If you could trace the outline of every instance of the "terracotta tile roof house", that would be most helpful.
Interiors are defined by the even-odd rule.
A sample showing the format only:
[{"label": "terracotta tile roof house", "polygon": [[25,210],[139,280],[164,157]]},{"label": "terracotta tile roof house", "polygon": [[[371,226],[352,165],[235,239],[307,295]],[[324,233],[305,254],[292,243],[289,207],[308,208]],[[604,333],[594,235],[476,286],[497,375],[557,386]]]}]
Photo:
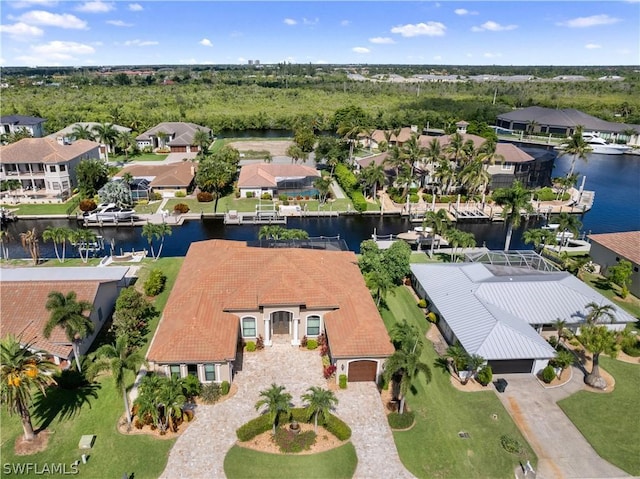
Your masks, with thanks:
[{"label": "terracotta tile roof house", "polygon": [[80,161],[86,159],[99,159],[99,143],[87,140],[80,140],[69,143],[48,138],[26,138],[17,142],[0,147],[1,180],[15,179],[21,182],[23,188],[38,190],[44,189],[47,194],[53,195],[71,191],[77,184],[75,170]]},{"label": "terracotta tile roof house", "polygon": [[590,255],[593,262],[601,266],[602,272],[606,274],[608,267],[617,265],[621,259],[628,261],[632,264],[631,283],[629,287],[630,292],[640,298],[640,231],[625,232],[587,235],[591,243]]},{"label": "terracotta tile roof house", "polygon": [[50,292],[59,291],[65,295],[72,291],[76,292],[78,300],[84,300],[93,304],[93,310],[90,314],[90,318],[94,324],[95,330],[93,334],[83,340],[80,346],[81,355],[87,351],[101,328],[112,313],[118,295],[124,284],[124,277],[129,268],[123,267],[95,268],[80,267],[55,267],[51,268],[25,268],[3,269],[0,276],[0,338],[10,334],[21,338],[24,343],[31,342],[35,348],[48,352],[56,363],[73,359],[73,350],[62,328],[56,328],[48,340],[42,334],[44,326],[50,317],[50,313],[45,306]]},{"label": "terracotta tile roof house", "polygon": [[[151,147],[154,149],[168,146],[172,153],[191,152],[198,152],[199,148],[194,142],[194,136],[198,130],[205,131],[212,139],[212,132],[209,128],[191,123],[183,122],[163,122],[150,129],[136,137],[136,141],[139,148]],[[166,134],[166,138],[162,138],[162,133]]]},{"label": "terracotta tile roof house", "polygon": [[319,171],[314,168],[302,165],[292,164],[279,164],[253,163],[242,166],[237,184],[241,197],[246,197],[248,192],[258,198],[263,193],[268,193],[274,197],[280,194],[286,194],[297,195],[314,189],[313,183],[316,178],[320,177]]},{"label": "terracotta tile roof house", "polygon": [[44,133],[43,123],[47,121],[43,118],[21,115],[7,115],[0,117],[0,134],[8,134],[17,133],[26,130],[35,138],[42,137]]},{"label": "terracotta tile roof house", "polygon": [[276,342],[298,347],[303,336],[314,339],[324,332],[327,337],[333,363],[353,381],[374,380],[381,374],[383,361],[395,351],[358,267],[354,253],[292,248],[252,248],[241,242],[212,240],[192,243],[183,264],[146,357],[156,370],[183,376],[190,373],[197,374],[202,381],[231,381],[239,339],[253,342],[261,335],[267,348]]},{"label": "terracotta tile roof house", "polygon": [[[414,128],[408,127],[402,127],[397,135],[393,134],[393,130],[375,130],[371,136],[371,145],[373,148],[377,148],[381,141],[387,141],[385,134],[385,131],[387,134],[391,133],[389,140],[389,144],[392,145],[402,146],[407,141],[411,138],[412,134],[419,134]],[[360,141],[367,147],[369,147],[367,135],[362,132],[359,136]]]},{"label": "terracotta tile roof house", "polygon": [[116,178],[120,178],[126,173],[131,174],[133,178],[142,178],[147,180],[153,189],[164,190],[188,190],[192,187],[195,176],[195,164],[188,161],[180,162],[163,165],[150,165],[140,164],[128,165],[115,175]]}]

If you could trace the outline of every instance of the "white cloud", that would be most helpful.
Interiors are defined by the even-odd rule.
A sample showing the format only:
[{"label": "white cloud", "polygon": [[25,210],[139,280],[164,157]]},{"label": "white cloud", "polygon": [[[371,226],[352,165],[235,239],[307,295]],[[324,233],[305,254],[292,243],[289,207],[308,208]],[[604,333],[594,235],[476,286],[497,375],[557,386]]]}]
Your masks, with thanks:
[{"label": "white cloud", "polygon": [[119,27],[130,27],[134,26],[133,24],[124,22],[125,21],[119,20],[109,20],[105,23]]},{"label": "white cloud", "polygon": [[569,20],[565,22],[559,22],[555,24],[559,26],[564,26],[572,28],[583,28],[601,25],[607,25],[616,23],[620,21],[620,19],[604,14],[587,17],[580,17]]},{"label": "white cloud", "polygon": [[376,44],[394,44],[395,42],[392,38],[388,37],[372,37],[374,38],[369,38],[369,42]]},{"label": "white cloud", "polygon": [[446,30],[446,26],[439,22],[431,22],[424,23],[400,25],[392,28],[390,32],[402,35],[404,37],[410,37],[426,35],[427,36],[443,36]]},{"label": "white cloud", "polygon": [[499,31],[504,31],[513,30],[519,27],[516,25],[500,25],[499,23],[492,21],[487,21],[481,25],[472,27],[471,30],[475,32],[490,31],[496,32]]},{"label": "white cloud", "polygon": [[238,57],[238,60],[237,58],[238,63],[247,63],[247,59],[243,57]]},{"label": "white cloud", "polygon": [[466,9],[462,8],[459,8],[454,10],[454,13],[461,16],[470,15],[478,15],[478,12],[476,11],[470,11]]},{"label": "white cloud", "polygon": [[137,39],[133,40],[129,40],[124,42],[123,45],[126,46],[138,46],[142,47],[147,46],[152,46],[157,45],[160,43],[157,41],[145,41]]},{"label": "white cloud", "polygon": [[82,20],[75,16],[70,14],[56,14],[40,10],[36,10],[25,13],[18,18],[19,21],[32,25],[52,26],[67,29],[87,29],[87,22]]},{"label": "white cloud", "polygon": [[44,31],[39,28],[34,26],[28,25],[22,22],[20,22],[10,25],[0,25],[0,32],[5,33],[15,39],[25,39],[28,37],[38,37],[43,35]]},{"label": "white cloud", "polygon": [[352,48],[352,50],[353,52],[361,54],[365,54],[370,53],[370,50],[368,48],[364,47],[356,47]]},{"label": "white cloud", "polygon": [[132,3],[134,4],[129,4],[128,7],[130,11],[142,11],[143,9],[142,5],[141,5],[137,3]]},{"label": "white cloud", "polygon": [[585,47],[587,49],[598,49],[602,48],[602,46],[598,44],[588,43],[590,44],[586,44]]},{"label": "white cloud", "polygon": [[303,18],[303,24],[306,25],[315,25],[319,23],[319,18],[316,17],[315,19],[311,19]]},{"label": "white cloud", "polygon": [[88,13],[105,13],[110,11],[114,9],[113,3],[107,3],[100,0],[93,1],[89,1],[84,3],[76,8],[77,11]]},{"label": "white cloud", "polygon": [[501,53],[497,53],[487,52],[482,55],[486,58],[497,58],[502,56],[502,54]]},{"label": "white cloud", "polygon": [[60,41],[52,41],[45,44],[31,46],[31,50],[30,54],[17,57],[16,60],[31,65],[57,65],[64,64],[68,65],[78,61],[78,56],[95,54],[95,50],[92,46],[76,42]]},{"label": "white cloud", "polygon": [[282,21],[287,25],[291,25],[289,26],[296,25],[297,23],[297,21],[293,19],[289,18],[286,18]]},{"label": "white cloud", "polygon": [[27,8],[31,8],[35,6],[48,7],[53,7],[58,4],[58,0],[19,0],[21,1],[6,2],[12,7],[18,9]]},{"label": "white cloud", "polygon": [[213,46],[212,42],[208,39],[207,38],[203,38],[199,43],[200,45],[208,47],[213,47]]},{"label": "white cloud", "polygon": [[342,20],[340,23],[341,26],[345,27],[350,25],[351,23],[351,21],[349,20]]}]

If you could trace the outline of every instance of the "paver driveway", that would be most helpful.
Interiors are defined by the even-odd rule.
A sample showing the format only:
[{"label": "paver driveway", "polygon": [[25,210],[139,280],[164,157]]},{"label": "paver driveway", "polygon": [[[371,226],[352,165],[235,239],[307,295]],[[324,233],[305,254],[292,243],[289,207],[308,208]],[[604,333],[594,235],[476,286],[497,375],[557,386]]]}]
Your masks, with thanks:
[{"label": "paver driveway", "polygon": [[536,477],[544,479],[562,479],[621,478],[630,476],[600,457],[555,402],[583,388],[583,373],[574,366],[572,380],[560,388],[546,389],[531,375],[513,375],[507,379],[508,385],[505,393],[497,394],[538,457],[538,468]]},{"label": "paver driveway", "polygon": [[[248,420],[256,416],[255,404],[259,398],[259,392],[274,383],[284,385],[293,398],[294,406],[302,406],[300,397],[311,386],[326,387],[326,381],[322,375],[321,359],[317,351],[305,351],[285,345],[276,345],[263,351],[244,355],[242,370],[238,372],[235,381],[238,389],[234,397],[214,406],[198,406],[196,413],[197,420],[179,437],[170,453],[168,462],[161,479],[184,478],[225,478],[223,464],[226,453],[236,442],[236,429]],[[391,432],[388,427],[378,392],[374,384],[354,383],[347,390],[336,392],[340,402],[336,413],[353,429],[352,439],[358,458],[358,465],[354,476],[359,478],[391,477],[395,478],[412,477],[400,463]]]}]

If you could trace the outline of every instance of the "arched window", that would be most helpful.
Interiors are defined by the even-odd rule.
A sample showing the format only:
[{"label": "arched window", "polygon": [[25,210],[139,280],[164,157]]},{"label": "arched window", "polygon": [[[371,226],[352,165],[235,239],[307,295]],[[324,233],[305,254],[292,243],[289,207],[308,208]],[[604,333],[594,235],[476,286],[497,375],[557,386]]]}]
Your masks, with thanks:
[{"label": "arched window", "polygon": [[307,336],[318,336],[320,333],[320,327],[321,321],[320,316],[316,315],[310,315],[312,316],[307,316],[306,333]]},{"label": "arched window", "polygon": [[253,317],[243,317],[241,321],[242,331],[242,337],[249,338],[253,338],[257,337],[256,328],[256,319]]}]

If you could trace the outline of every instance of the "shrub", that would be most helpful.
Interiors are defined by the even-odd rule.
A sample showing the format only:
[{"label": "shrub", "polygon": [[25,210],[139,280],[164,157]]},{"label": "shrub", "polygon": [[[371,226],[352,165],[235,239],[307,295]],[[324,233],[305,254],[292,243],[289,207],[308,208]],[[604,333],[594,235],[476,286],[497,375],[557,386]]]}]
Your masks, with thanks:
[{"label": "shrub", "polygon": [[329,413],[326,418],[324,423],[324,427],[332,434],[337,438],[342,441],[348,440],[351,436],[351,430],[349,426],[333,414]]},{"label": "shrub", "polygon": [[260,335],[259,335],[256,341],[256,350],[263,350],[264,348],[264,340],[262,336]]},{"label": "shrub", "polygon": [[262,200],[270,200],[272,199],[272,195],[269,193],[266,192],[262,194],[261,197]]},{"label": "shrub", "polygon": [[313,339],[308,339],[307,342],[307,349],[312,350],[316,349],[318,347],[317,340]]},{"label": "shrub", "polygon": [[556,373],[554,368],[550,365],[547,365],[542,371],[541,376],[543,381],[548,384],[552,382],[556,377]]},{"label": "shrub", "polygon": [[478,381],[484,386],[488,385],[492,380],[493,375],[491,366],[486,366],[480,370],[477,374]]},{"label": "shrub", "polygon": [[97,206],[96,202],[92,199],[82,199],[79,204],[78,207],[81,211],[86,212],[94,210]]},{"label": "shrub", "polygon": [[186,192],[179,190],[180,191],[176,191],[174,195],[177,198],[182,198],[186,197]]},{"label": "shrub", "polygon": [[569,342],[569,344],[576,347],[580,345],[580,343],[578,339],[574,337]]},{"label": "shrub", "polygon": [[418,203],[419,201],[419,195],[416,193],[412,193],[409,195],[409,199],[410,203]]},{"label": "shrub", "polygon": [[149,198],[150,200],[159,201],[157,200],[162,200],[163,198],[162,194],[158,192],[152,192],[151,194],[150,192]]},{"label": "shrub", "polygon": [[436,313],[432,311],[428,313],[427,313],[426,317],[428,321],[434,324],[437,323],[438,319],[438,317]]},{"label": "shrub", "polygon": [[350,191],[350,197],[352,201],[355,210],[359,212],[367,211],[367,202],[362,192],[358,190]]},{"label": "shrub", "polygon": [[433,195],[431,194],[423,194],[422,197],[424,202],[431,204],[433,200]]},{"label": "shrub", "polygon": [[226,395],[229,393],[230,389],[230,383],[226,380],[221,383],[221,389],[222,395]]},{"label": "shrub", "polygon": [[336,366],[334,365],[330,365],[325,367],[324,366],[323,375],[325,379],[328,379],[330,378],[335,374],[336,370]]},{"label": "shrub", "polygon": [[214,198],[212,193],[202,191],[197,193],[197,201],[200,202],[209,202],[213,201]]},{"label": "shrub", "polygon": [[300,344],[303,348],[307,347],[307,343],[308,339],[306,335],[305,334],[301,340],[301,344]]},{"label": "shrub", "polygon": [[386,379],[384,375],[380,375],[379,379],[378,380],[378,385],[379,389],[384,390],[388,390],[389,386],[389,382],[387,378]]},{"label": "shrub", "polygon": [[640,341],[636,340],[635,342],[631,341],[623,343],[622,348],[623,352],[628,355],[634,357],[639,357],[640,355]]},{"label": "shrub", "polygon": [[551,335],[548,340],[548,342],[552,347],[556,348],[558,344],[558,339],[555,335]]},{"label": "shrub", "polygon": [[210,383],[204,385],[201,390],[199,398],[206,404],[213,404],[218,401],[222,394],[221,388],[219,384],[215,383]]},{"label": "shrub", "polygon": [[199,396],[201,392],[202,386],[197,376],[191,374],[182,379],[182,386],[183,392],[187,399],[192,399],[197,396]]},{"label": "shrub", "polygon": [[323,368],[329,366],[330,364],[330,359],[328,355],[323,355],[321,357]]},{"label": "shrub", "polygon": [[252,439],[256,436],[269,430],[272,426],[270,415],[266,414],[251,420],[236,430],[236,434],[239,441],[244,442]]},{"label": "shrub", "polygon": [[245,194],[245,197],[248,198],[253,198],[255,197],[255,193],[251,191],[247,191]]},{"label": "shrub", "polygon": [[190,409],[188,409],[183,411],[183,416],[186,421],[186,422],[190,422],[193,420],[194,416],[194,411]]},{"label": "shrub", "polygon": [[415,414],[411,411],[406,411],[402,414],[394,412],[388,415],[388,423],[392,429],[406,429],[410,427],[413,423],[415,418]]},{"label": "shrub", "polygon": [[164,289],[166,282],[167,278],[164,274],[160,269],[153,269],[144,284],[144,291],[147,296],[155,296],[161,293]]},{"label": "shrub", "polygon": [[501,435],[500,441],[502,446],[507,452],[518,455],[522,454],[524,450],[522,444],[516,439],[508,435]]},{"label": "shrub", "polygon": [[347,377],[345,374],[341,374],[339,377],[339,385],[340,389],[346,389],[347,387]]},{"label": "shrub", "polygon": [[245,345],[245,350],[248,352],[252,352],[256,351],[256,343],[252,341],[248,341]]},{"label": "shrub", "polygon": [[174,212],[179,214],[183,214],[187,213],[190,209],[189,206],[183,203],[179,203],[174,206]]},{"label": "shrub", "polygon": [[134,426],[135,428],[140,430],[141,429],[144,427],[144,423],[138,419],[137,418],[134,422]]},{"label": "shrub", "polygon": [[316,442],[316,434],[313,430],[297,433],[291,430],[287,427],[281,427],[277,428],[274,440],[278,446],[281,452],[288,453],[298,453],[304,450],[309,450],[312,445]]},{"label": "shrub", "polygon": [[278,197],[279,201],[283,202],[288,200],[288,198],[286,194],[280,194]]},{"label": "shrub", "polygon": [[425,299],[420,299],[417,304],[418,307],[421,308],[425,308],[427,307],[427,303]]},{"label": "shrub", "polygon": [[358,180],[354,174],[349,167],[342,163],[340,163],[335,166],[334,172],[337,181],[344,191],[348,194],[353,190],[357,188]]}]

